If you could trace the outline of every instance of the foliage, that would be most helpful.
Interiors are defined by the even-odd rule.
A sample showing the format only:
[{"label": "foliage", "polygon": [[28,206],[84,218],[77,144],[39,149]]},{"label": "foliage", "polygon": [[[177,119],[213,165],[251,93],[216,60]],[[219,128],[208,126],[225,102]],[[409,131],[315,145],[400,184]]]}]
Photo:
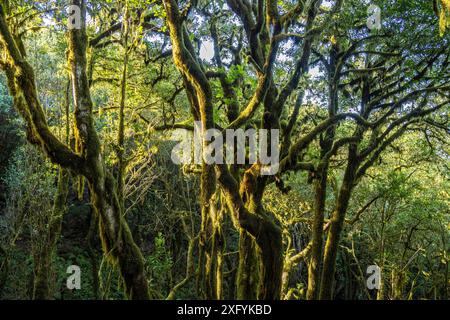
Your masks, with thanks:
[{"label": "foliage", "polygon": [[[48,282],[52,299],[130,299],[138,278],[145,291],[140,298],[233,299],[275,298],[292,299],[330,298],[345,299],[449,299],[450,205],[450,170],[449,166],[450,0],[375,1],[382,11],[382,29],[370,30],[367,26],[367,1],[354,0],[338,1],[258,1],[260,8],[244,0],[184,1],[166,0],[86,1],[86,38],[75,40],[78,31],[68,30],[64,1],[3,0],[0,34],[0,104],[0,299],[31,299],[40,252],[51,244],[49,234],[59,239],[50,255]],[[223,166],[193,164],[177,167],[171,160],[173,128],[192,130],[194,120],[219,129],[277,129],[280,134],[280,171],[274,176],[260,176],[259,163]],[[57,228],[52,228],[59,191],[58,172],[63,167],[70,173],[67,199],[61,199],[64,215]],[[68,265],[79,265],[82,271],[82,290],[68,290],[65,285]],[[376,263],[382,270],[382,289],[370,291],[366,285],[366,268]],[[8,40],[8,31],[21,58],[17,59]]]}]

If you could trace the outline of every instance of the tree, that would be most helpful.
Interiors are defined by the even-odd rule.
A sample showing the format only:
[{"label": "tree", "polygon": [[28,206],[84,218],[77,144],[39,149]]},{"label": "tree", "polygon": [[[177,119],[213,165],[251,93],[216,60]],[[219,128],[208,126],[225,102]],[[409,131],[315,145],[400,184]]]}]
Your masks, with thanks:
[{"label": "tree", "polygon": [[50,131],[41,105],[38,99],[33,69],[26,60],[25,48],[19,37],[12,34],[6,20],[8,7],[3,4],[0,8],[0,30],[3,48],[8,54],[6,61],[2,61],[2,66],[7,75],[9,88],[14,100],[15,106],[27,124],[27,137],[30,142],[39,146],[51,160],[62,167],[70,170],[76,175],[82,175],[87,179],[91,193],[92,201],[96,213],[100,218],[100,230],[104,252],[112,262],[118,264],[126,287],[126,291],[130,298],[141,299],[146,299],[150,298],[141,252],[134,242],[128,226],[123,216],[120,204],[117,197],[116,185],[110,173],[106,169],[101,153],[101,145],[93,123],[92,112],[92,105],[86,68],[86,53],[87,43],[85,22],[86,16],[86,2],[73,0],[72,4],[81,7],[81,29],[73,29],[69,31],[69,51],[68,58],[71,71],[71,79],[74,95],[76,134],[79,148],[76,153],[55,137]]}]

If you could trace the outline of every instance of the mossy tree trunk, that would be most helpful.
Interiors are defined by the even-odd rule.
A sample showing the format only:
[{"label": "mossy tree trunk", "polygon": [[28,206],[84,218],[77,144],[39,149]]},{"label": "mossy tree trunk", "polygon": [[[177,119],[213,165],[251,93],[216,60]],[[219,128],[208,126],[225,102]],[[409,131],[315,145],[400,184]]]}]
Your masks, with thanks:
[{"label": "mossy tree trunk", "polygon": [[239,262],[236,281],[236,298],[240,300],[255,300],[257,296],[259,270],[257,253],[256,248],[256,244],[251,235],[243,229],[241,228],[239,238]]},{"label": "mossy tree trunk", "polygon": [[260,167],[256,165],[247,171],[240,187],[241,193],[237,192],[237,182],[223,166],[217,166],[216,170],[219,182],[226,194],[228,205],[232,211],[233,218],[240,227],[240,259],[238,272],[237,293],[238,299],[254,299],[255,295],[258,300],[270,300],[279,299],[281,294],[281,280],[283,268],[283,250],[281,229],[277,220],[272,213],[265,211],[262,205],[262,197],[265,185],[265,179],[257,178]]},{"label": "mossy tree trunk", "polygon": [[104,252],[112,263],[117,263],[124,282],[126,292],[129,298],[136,299],[149,299],[150,295],[144,268],[144,261],[140,250],[135,243],[123,214],[123,204],[117,192],[118,187],[111,174],[106,168],[102,155],[100,142],[94,127],[92,112],[92,104],[86,70],[86,52],[87,40],[85,26],[86,5],[84,1],[73,0],[73,4],[82,7],[82,28],[69,30],[69,62],[71,70],[74,99],[76,126],[76,136],[80,140],[81,148],[80,153],[86,161],[86,177],[89,184],[94,210],[99,217],[100,235]]},{"label": "mossy tree trunk", "polygon": [[[317,299],[319,295],[323,246],[323,229],[327,195],[327,183],[329,167],[329,160],[338,149],[333,149],[336,129],[336,126],[330,126],[326,131],[324,137],[320,140],[321,156],[321,160],[317,168],[314,184],[314,191],[315,195],[314,204],[314,214],[312,232],[312,243],[311,256],[308,268],[308,279],[307,300]],[[339,62],[340,50],[339,43],[332,43],[330,53],[329,62],[326,69],[328,74],[328,115],[330,118],[335,116],[339,107],[338,88],[339,78],[343,64]]]},{"label": "mossy tree trunk", "polygon": [[222,233],[222,222],[224,209],[218,201],[217,203],[213,205],[210,211],[210,226],[211,228],[209,240],[207,244],[206,258],[207,258],[204,268],[205,272],[205,276],[204,278],[206,291],[208,299],[214,299],[218,300],[222,299],[223,293],[223,287],[222,283],[223,279],[223,255],[225,247],[224,243],[225,239]]},{"label": "mossy tree trunk", "polygon": [[[239,228],[249,233],[256,241],[260,266],[260,277],[258,294],[257,299],[278,299],[280,295],[281,276],[283,260],[282,253],[281,231],[269,214],[250,213],[239,193],[239,186],[230,173],[226,165],[218,165],[208,166],[208,170],[203,169],[202,180],[209,180],[203,185],[209,189],[202,190],[206,195],[213,194],[207,191],[215,187],[215,177],[210,170],[215,168],[219,183],[226,196],[227,204]],[[202,125],[207,129],[214,127],[213,114],[213,99],[211,86],[198,60],[185,30],[182,17],[176,2],[172,0],[164,0],[165,12],[172,42],[173,56],[175,64],[190,85],[187,89],[192,88],[191,96],[195,96]],[[260,89],[242,118],[238,118],[233,124],[239,123],[251,116],[253,108],[260,102],[267,87],[268,77],[262,77],[259,84]],[[208,197],[203,196],[201,201],[202,207],[209,206]],[[250,170],[252,175],[259,171],[260,166],[256,165]]]},{"label": "mossy tree trunk", "polygon": [[135,243],[123,214],[117,194],[117,187],[116,183],[106,168],[101,151],[101,145],[94,125],[88,78],[86,72],[86,52],[87,40],[85,24],[86,14],[86,2],[75,0],[70,3],[79,6],[82,14],[82,28],[69,30],[69,58],[75,110],[76,138],[80,147],[77,153],[73,152],[70,148],[55,137],[50,130],[37,94],[34,72],[31,66],[25,59],[25,53],[17,45],[15,39],[12,35],[6,21],[5,13],[1,7],[0,20],[0,29],[1,39],[8,55],[7,64],[2,66],[6,72],[10,91],[13,97],[15,106],[27,124],[27,137],[30,142],[39,146],[53,162],[72,171],[76,175],[84,176],[88,182],[94,211],[99,217],[99,229],[104,251],[110,262],[117,264],[124,282],[125,291],[128,297],[134,299],[150,299],[149,289],[144,268],[144,261],[140,250]]},{"label": "mossy tree trunk", "polygon": [[312,245],[311,256],[309,260],[308,271],[308,285],[306,298],[309,300],[318,299],[318,291],[320,287],[320,275],[322,259],[323,235],[323,227],[325,207],[327,182],[328,164],[325,164],[325,166],[319,170],[319,174],[314,183],[314,191],[315,195],[314,208],[314,214],[312,230]]},{"label": "mossy tree trunk", "polygon": [[214,174],[212,166],[203,163],[200,183],[201,227],[199,243],[199,261],[197,283],[197,288],[200,295],[205,299],[213,299],[214,295],[213,282],[213,278],[214,270],[211,268],[214,266],[216,255],[214,241],[213,241],[215,225],[214,226],[215,213],[217,210],[217,204],[215,203],[214,196],[216,192]]}]

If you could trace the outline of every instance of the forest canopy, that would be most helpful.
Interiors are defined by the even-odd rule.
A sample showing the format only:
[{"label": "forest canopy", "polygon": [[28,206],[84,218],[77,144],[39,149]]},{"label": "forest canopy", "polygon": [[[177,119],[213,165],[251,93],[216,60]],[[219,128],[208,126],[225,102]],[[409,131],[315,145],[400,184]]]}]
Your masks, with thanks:
[{"label": "forest canopy", "polygon": [[0,299],[79,299],[332,300],[408,300],[449,298],[450,202],[450,125],[450,0],[285,0],[68,0],[0,0]]}]

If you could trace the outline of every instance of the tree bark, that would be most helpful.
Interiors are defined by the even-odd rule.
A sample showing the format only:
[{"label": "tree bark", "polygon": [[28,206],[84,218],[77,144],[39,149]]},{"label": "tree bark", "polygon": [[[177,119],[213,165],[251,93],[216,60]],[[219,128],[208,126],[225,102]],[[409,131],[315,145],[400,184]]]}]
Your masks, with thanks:
[{"label": "tree bark", "polygon": [[257,290],[259,281],[258,259],[255,246],[255,243],[250,234],[248,234],[246,230],[241,229],[239,233],[239,262],[236,280],[236,298],[239,300],[253,300],[257,299],[258,294]]},{"label": "tree bark", "polygon": [[324,260],[323,265],[321,285],[319,298],[322,300],[328,300],[332,299],[332,293],[337,253],[341,234],[352,190],[354,183],[356,171],[358,164],[356,160],[356,145],[352,144],[349,147],[349,161],[344,174],[344,178],[340,189],[335,210],[332,215],[330,228],[328,235],[324,253]]}]

